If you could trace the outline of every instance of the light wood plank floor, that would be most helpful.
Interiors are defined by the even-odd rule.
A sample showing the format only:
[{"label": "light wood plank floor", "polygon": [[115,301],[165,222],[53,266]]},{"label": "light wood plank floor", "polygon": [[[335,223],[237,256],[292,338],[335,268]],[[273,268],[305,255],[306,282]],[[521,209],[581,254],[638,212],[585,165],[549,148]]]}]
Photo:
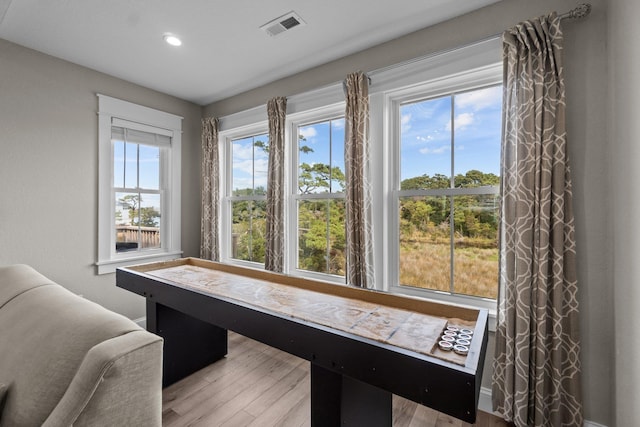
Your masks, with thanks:
[{"label": "light wood plank floor", "polygon": [[[310,387],[309,362],[234,333],[229,332],[229,352],[227,357],[164,389],[163,394],[163,427],[201,426],[239,427],[252,426],[305,427],[310,426]],[[393,400],[393,427],[467,427],[471,425],[408,400],[394,395]],[[498,417],[480,412],[475,427],[503,427],[509,425]]]}]

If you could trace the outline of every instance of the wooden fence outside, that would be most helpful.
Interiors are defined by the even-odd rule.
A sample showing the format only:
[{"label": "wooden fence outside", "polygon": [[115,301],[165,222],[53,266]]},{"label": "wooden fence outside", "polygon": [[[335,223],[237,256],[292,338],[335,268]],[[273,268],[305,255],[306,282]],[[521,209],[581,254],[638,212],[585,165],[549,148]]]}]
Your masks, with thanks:
[{"label": "wooden fence outside", "polygon": [[146,248],[157,248],[161,246],[160,235],[160,231],[159,227],[141,227],[126,225],[118,225],[116,228],[116,242],[134,242],[138,243],[139,247],[143,249]]}]

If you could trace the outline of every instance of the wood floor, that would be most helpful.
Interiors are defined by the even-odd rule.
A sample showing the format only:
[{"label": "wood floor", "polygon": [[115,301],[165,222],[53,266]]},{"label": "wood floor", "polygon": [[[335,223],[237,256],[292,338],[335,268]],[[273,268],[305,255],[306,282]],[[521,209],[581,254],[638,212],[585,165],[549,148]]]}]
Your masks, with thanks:
[{"label": "wood floor", "polygon": [[[188,426],[227,427],[235,426],[239,427],[252,426],[305,427],[310,425],[310,381],[309,362],[234,333],[229,332],[229,351],[227,357],[166,388],[163,392],[163,426],[168,427]],[[467,427],[472,425],[394,395],[393,400],[393,427]],[[507,425],[502,419],[480,412],[475,427],[502,427]]]}]

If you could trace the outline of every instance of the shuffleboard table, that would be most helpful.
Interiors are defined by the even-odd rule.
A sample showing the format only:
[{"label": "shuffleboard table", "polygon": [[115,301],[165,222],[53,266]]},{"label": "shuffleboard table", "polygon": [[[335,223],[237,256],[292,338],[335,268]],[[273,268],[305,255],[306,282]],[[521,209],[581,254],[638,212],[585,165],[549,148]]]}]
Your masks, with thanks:
[{"label": "shuffleboard table", "polygon": [[[467,308],[385,293],[234,266],[192,258],[117,269],[116,285],[146,298],[147,330],[164,337],[163,385],[169,385],[224,357],[227,352],[227,330],[233,331],[310,361],[311,365],[311,426],[391,426],[393,393],[471,423],[475,422],[487,339],[487,310]],[[443,350],[438,344],[446,330],[465,329],[470,336],[467,354]]]}]

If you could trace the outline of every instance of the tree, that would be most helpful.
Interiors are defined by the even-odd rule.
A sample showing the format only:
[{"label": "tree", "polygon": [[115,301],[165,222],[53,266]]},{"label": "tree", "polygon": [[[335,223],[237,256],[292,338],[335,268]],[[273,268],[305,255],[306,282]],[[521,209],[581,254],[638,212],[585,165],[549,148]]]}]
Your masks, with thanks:
[{"label": "tree", "polygon": [[134,221],[137,219],[137,211],[141,201],[141,197],[138,195],[133,195],[129,194],[118,200],[122,207],[128,210],[128,217],[131,225],[135,225]]},{"label": "tree", "polygon": [[[130,225],[134,226],[139,225],[139,226],[154,227],[159,226],[159,219],[161,215],[154,207],[140,207],[142,200],[141,196],[136,194],[129,194],[118,200],[119,204],[124,208],[128,210]],[[118,211],[116,214],[116,218],[118,218]],[[120,219],[122,216],[120,213]]]},{"label": "tree", "polygon": [[[318,190],[323,189],[327,192],[331,191],[336,192],[344,191],[345,185],[345,177],[343,171],[338,167],[331,167],[327,164],[317,163],[311,165],[307,163],[301,163],[300,167],[298,184],[299,190],[301,194],[309,194],[318,192]],[[333,189],[331,184],[334,182],[339,184],[340,190]]]}]

